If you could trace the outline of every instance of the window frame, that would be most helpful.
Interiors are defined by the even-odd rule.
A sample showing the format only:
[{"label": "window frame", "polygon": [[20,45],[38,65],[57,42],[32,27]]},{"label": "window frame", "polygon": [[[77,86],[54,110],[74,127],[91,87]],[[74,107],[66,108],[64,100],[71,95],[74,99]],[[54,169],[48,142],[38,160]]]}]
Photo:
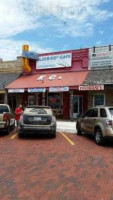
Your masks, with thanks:
[{"label": "window frame", "polygon": [[[96,106],[104,106],[105,105],[106,100],[105,97],[105,93],[97,93],[93,95],[93,104],[94,108]],[[95,96],[97,96],[98,95],[103,95],[104,97],[104,103],[103,101],[104,104],[102,105],[95,105]]]}]

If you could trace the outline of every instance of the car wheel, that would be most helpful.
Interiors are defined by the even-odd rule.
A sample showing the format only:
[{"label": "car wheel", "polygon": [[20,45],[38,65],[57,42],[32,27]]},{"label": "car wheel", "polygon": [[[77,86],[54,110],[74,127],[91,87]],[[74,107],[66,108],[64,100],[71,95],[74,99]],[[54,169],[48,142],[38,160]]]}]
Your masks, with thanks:
[{"label": "car wheel", "polygon": [[52,131],[51,134],[51,138],[56,138],[56,131]]},{"label": "car wheel", "polygon": [[9,134],[10,132],[10,126],[8,126],[6,130],[6,133]]},{"label": "car wheel", "polygon": [[11,127],[12,132],[13,131],[15,127],[15,121],[14,123]]},{"label": "car wheel", "polygon": [[75,134],[80,135],[82,134],[81,129],[79,124],[77,124],[77,128],[75,129],[77,129],[77,133]]},{"label": "car wheel", "polygon": [[23,137],[23,135],[22,131],[18,131],[18,137],[21,138]]},{"label": "car wheel", "polygon": [[104,140],[101,129],[99,128],[98,127],[95,131],[95,141],[97,145],[102,145],[104,142]]}]

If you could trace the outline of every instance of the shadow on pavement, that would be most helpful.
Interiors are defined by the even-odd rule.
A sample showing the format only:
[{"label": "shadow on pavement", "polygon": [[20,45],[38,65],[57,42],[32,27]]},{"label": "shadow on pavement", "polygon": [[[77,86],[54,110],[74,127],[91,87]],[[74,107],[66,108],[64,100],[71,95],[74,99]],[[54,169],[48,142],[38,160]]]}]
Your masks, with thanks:
[{"label": "shadow on pavement", "polygon": [[22,136],[18,139],[27,140],[34,140],[38,139],[39,140],[43,140],[54,139],[56,138],[48,134],[29,134],[27,135],[27,134]]},{"label": "shadow on pavement", "polygon": [[[109,140],[107,138],[102,146],[107,147],[105,148],[109,147],[107,148],[112,147],[113,147],[113,140]],[[89,141],[91,141],[95,143],[94,139],[94,136],[93,136],[89,134],[84,134],[84,133],[80,136],[83,137]],[[95,145],[96,145],[97,144],[95,144]]]}]

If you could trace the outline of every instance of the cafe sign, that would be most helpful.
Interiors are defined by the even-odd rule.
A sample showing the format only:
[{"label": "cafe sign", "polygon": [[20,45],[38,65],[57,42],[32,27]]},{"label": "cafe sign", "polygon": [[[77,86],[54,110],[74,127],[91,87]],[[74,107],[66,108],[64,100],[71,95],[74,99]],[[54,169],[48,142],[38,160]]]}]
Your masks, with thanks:
[{"label": "cafe sign", "polygon": [[64,54],[60,54],[45,56],[39,56],[36,66],[36,69],[43,69],[56,68],[60,68],[71,67],[72,63],[72,54],[70,53],[66,53]]},{"label": "cafe sign", "polygon": [[98,90],[96,91],[100,90],[104,90],[104,85],[88,85],[90,86],[86,85],[88,86],[82,85],[80,87],[79,85],[79,90],[84,91],[90,91],[88,90],[93,91],[95,91]]},{"label": "cafe sign", "polygon": [[110,67],[113,67],[113,46],[107,46],[103,47],[97,47],[89,49],[89,69],[95,69],[97,68],[102,69],[102,68],[106,69]]}]

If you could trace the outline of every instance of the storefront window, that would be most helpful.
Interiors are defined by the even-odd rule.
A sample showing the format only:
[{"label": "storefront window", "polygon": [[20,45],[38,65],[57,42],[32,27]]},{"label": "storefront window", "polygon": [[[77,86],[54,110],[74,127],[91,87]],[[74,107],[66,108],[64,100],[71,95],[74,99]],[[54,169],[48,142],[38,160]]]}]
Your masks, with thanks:
[{"label": "storefront window", "polygon": [[52,109],[54,114],[57,118],[62,117],[62,93],[48,93],[48,107],[49,105]]},{"label": "storefront window", "polygon": [[28,96],[28,105],[35,105],[36,103],[36,96],[34,95],[32,96]]},{"label": "storefront window", "polygon": [[94,96],[94,106],[103,105],[105,104],[105,95],[103,94],[97,94],[95,95]]},{"label": "storefront window", "polygon": [[49,93],[48,96],[48,106],[49,106],[53,109],[61,109],[61,93]]},{"label": "storefront window", "polygon": [[8,96],[8,103],[13,111],[14,111],[17,105],[16,104],[16,95],[10,94]]},{"label": "storefront window", "polygon": [[0,94],[0,104],[3,104],[4,102],[4,94]]}]

